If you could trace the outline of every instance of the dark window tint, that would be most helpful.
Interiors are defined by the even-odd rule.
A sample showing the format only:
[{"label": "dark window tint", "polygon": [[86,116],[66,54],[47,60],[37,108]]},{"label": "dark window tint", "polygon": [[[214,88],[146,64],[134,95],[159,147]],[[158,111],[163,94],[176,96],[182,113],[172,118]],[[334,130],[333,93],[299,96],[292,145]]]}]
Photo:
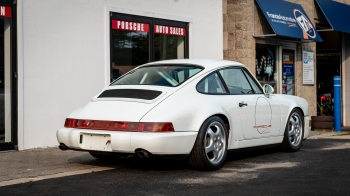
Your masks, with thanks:
[{"label": "dark window tint", "polygon": [[154,43],[155,61],[161,60],[172,59],[181,59],[185,58],[185,37],[183,36],[178,36],[162,34],[155,34],[154,39]]},{"label": "dark window tint", "polygon": [[217,73],[215,72],[208,76],[200,82],[197,86],[197,90],[202,93],[213,94],[227,94],[227,92],[224,87]]},{"label": "dark window tint", "polygon": [[156,65],[158,66],[153,66],[141,67],[137,69],[130,72],[110,85],[151,85],[168,86],[173,87],[179,85],[188,79],[202,70],[202,68],[197,66],[179,65]]},{"label": "dark window tint", "polygon": [[247,73],[249,72],[245,70],[243,70],[247,78],[253,89],[256,94],[263,94],[262,90],[261,89],[252,77],[251,74]]},{"label": "dark window tint", "polygon": [[244,74],[240,68],[227,68],[229,69],[224,69],[219,71],[227,86],[230,93],[231,94],[249,94],[253,93],[254,95],[254,92],[247,79]]}]

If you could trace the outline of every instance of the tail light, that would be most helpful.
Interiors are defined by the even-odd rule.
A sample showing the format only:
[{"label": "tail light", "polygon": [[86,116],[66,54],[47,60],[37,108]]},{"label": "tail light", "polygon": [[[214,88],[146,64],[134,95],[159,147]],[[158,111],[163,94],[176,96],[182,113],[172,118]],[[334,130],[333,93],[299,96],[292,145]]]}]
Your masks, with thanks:
[{"label": "tail light", "polygon": [[74,119],[67,118],[63,127],[70,128],[90,129],[101,130],[118,131],[139,132],[174,132],[174,129],[172,123],[152,123],[148,122],[146,123],[128,122],[110,121],[92,120]]}]

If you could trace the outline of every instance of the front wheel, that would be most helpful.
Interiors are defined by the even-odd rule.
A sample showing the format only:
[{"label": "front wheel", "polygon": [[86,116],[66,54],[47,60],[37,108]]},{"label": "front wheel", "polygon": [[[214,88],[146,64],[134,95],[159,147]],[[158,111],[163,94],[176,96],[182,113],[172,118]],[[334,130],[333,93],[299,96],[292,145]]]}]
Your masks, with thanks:
[{"label": "front wheel", "polygon": [[303,119],[302,115],[300,111],[296,109],[293,109],[289,116],[286,126],[285,130],[284,137],[282,144],[282,149],[294,152],[299,150],[302,144],[304,132]]},{"label": "front wheel", "polygon": [[203,124],[199,131],[196,139],[195,144],[189,156],[188,165],[192,167],[197,169],[210,170],[215,170],[221,168],[225,160],[227,152],[227,131],[224,123],[221,118],[217,117],[218,116],[213,116],[206,120]]}]

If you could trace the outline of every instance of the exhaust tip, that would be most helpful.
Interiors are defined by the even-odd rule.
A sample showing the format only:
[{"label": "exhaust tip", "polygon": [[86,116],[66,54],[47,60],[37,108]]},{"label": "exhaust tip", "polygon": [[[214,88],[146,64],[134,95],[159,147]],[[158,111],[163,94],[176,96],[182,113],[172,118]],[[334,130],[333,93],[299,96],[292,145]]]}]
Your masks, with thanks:
[{"label": "exhaust tip", "polygon": [[63,143],[60,143],[59,148],[60,149],[63,151],[68,150],[70,149]]},{"label": "exhaust tip", "polygon": [[152,153],[150,153],[147,151],[143,149],[139,149],[135,150],[136,155],[140,158],[149,158],[151,154]]}]

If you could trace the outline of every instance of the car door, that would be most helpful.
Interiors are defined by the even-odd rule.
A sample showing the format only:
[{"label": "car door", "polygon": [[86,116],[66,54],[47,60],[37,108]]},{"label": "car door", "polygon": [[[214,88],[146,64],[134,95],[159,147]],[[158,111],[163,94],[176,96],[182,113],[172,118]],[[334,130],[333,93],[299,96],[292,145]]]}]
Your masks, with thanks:
[{"label": "car door", "polygon": [[272,109],[269,101],[264,95],[261,89],[246,71],[238,67],[230,67],[219,71],[231,95],[236,95],[234,99],[239,100],[238,106],[236,108],[238,109],[241,121],[242,131],[245,139],[249,139],[267,137],[274,134],[276,130],[273,130],[272,121]]},{"label": "car door", "polygon": [[[276,136],[279,134],[281,118],[280,111],[280,106],[278,100],[276,96],[272,94],[269,96],[264,95],[261,88],[259,87],[254,79],[251,75],[246,69],[242,69],[248,81],[256,94],[258,95],[255,107],[254,122],[253,130],[244,133],[244,137],[248,139],[253,138],[258,138]],[[246,127],[252,127],[249,125],[245,124]]]}]

